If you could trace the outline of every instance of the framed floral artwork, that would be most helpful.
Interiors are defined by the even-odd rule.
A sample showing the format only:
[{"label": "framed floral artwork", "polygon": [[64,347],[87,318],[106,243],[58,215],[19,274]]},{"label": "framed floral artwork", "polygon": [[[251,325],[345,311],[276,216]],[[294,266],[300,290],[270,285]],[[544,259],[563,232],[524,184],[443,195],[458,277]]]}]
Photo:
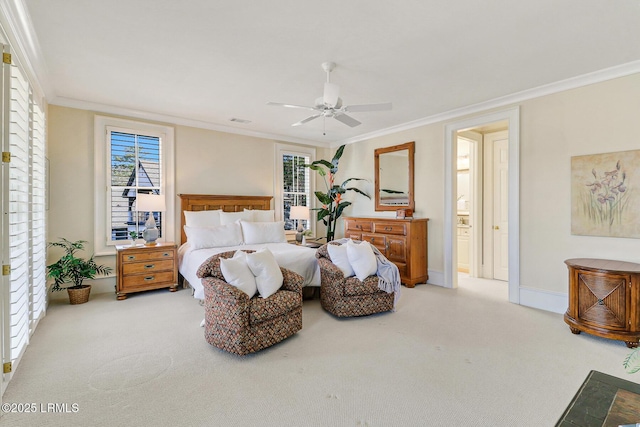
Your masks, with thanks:
[{"label": "framed floral artwork", "polygon": [[577,156],[571,158],[571,234],[579,235],[636,238],[640,238],[640,203],[638,190],[640,186],[640,150]]}]

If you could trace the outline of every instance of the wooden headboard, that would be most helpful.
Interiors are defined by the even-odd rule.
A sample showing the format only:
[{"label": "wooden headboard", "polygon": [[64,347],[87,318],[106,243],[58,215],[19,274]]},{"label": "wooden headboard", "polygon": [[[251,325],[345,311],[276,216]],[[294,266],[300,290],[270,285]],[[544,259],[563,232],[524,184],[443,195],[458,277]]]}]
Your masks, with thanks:
[{"label": "wooden headboard", "polygon": [[245,209],[260,210],[269,210],[271,207],[272,196],[244,196],[222,195],[184,194],[180,194],[181,204],[181,224],[180,228],[181,234],[181,244],[186,243],[186,235],[184,230],[185,220],[184,211],[222,210],[226,212],[239,212]]}]

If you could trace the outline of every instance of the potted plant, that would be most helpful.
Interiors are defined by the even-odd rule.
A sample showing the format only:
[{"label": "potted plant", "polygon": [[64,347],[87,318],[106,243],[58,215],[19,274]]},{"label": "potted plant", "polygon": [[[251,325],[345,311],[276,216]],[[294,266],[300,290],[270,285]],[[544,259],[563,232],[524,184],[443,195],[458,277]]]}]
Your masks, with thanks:
[{"label": "potted plant", "polygon": [[629,374],[640,372],[640,346],[631,352],[624,360],[623,365]]},{"label": "potted plant", "polygon": [[[86,241],[80,240],[74,242],[61,238],[58,242],[49,242],[48,247],[59,247],[64,249],[65,254],[53,264],[47,266],[47,277],[54,279],[54,284],[52,288],[52,292],[57,291],[67,290],[71,304],[79,304],[88,302],[91,286],[83,284],[84,279],[94,279],[96,275],[106,275],[113,271],[111,267],[96,264],[93,255],[87,260],[76,256],[77,251],[83,251]],[[61,286],[68,283],[70,286]]]},{"label": "potted plant", "polygon": [[[361,178],[350,178],[346,180],[340,185],[334,184],[335,175],[338,171],[339,161],[344,151],[345,145],[341,145],[337,150],[334,156],[330,162],[326,160],[318,160],[304,166],[316,171],[322,176],[326,187],[326,192],[315,191],[316,196],[323,207],[312,209],[317,211],[317,221],[322,220],[327,229],[326,238],[328,242],[334,239],[337,220],[341,215],[344,209],[352,203],[342,200],[342,195],[349,191],[353,191],[365,196],[370,199],[370,196],[358,188],[346,186],[352,181],[365,180]],[[327,183],[327,174],[329,179]]]}]

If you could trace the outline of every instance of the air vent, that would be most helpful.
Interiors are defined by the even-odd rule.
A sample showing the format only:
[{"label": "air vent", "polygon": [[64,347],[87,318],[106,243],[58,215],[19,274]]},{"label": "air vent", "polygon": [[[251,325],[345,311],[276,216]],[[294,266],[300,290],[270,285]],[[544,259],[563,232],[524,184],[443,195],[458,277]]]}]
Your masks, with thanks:
[{"label": "air vent", "polygon": [[235,122],[243,124],[247,124],[252,122],[249,120],[237,118],[231,118],[230,120],[231,122]]}]

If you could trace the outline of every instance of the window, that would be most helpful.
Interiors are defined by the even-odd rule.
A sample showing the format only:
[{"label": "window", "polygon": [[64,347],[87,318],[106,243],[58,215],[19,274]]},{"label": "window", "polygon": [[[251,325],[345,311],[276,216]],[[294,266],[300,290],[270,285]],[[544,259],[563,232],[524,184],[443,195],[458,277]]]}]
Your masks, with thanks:
[{"label": "window", "polygon": [[300,147],[281,145],[277,145],[276,149],[277,153],[277,163],[276,167],[277,175],[276,183],[277,187],[275,192],[276,196],[276,208],[278,215],[285,221],[285,230],[289,230],[293,233],[297,229],[298,221],[301,221],[304,229],[310,230],[314,230],[313,211],[310,212],[310,220],[297,220],[290,218],[290,210],[292,206],[302,206],[313,207],[311,174],[309,169],[303,166],[314,161],[315,153],[315,149]]},{"label": "window", "polygon": [[99,255],[112,254],[114,244],[122,244],[130,239],[130,231],[141,237],[148,212],[138,212],[136,205],[137,194],[153,194],[164,195],[166,199],[167,212],[153,212],[162,240],[169,241],[174,240],[174,198],[173,173],[174,169],[173,152],[173,128],[100,116],[96,116],[96,225],[95,252]]}]

